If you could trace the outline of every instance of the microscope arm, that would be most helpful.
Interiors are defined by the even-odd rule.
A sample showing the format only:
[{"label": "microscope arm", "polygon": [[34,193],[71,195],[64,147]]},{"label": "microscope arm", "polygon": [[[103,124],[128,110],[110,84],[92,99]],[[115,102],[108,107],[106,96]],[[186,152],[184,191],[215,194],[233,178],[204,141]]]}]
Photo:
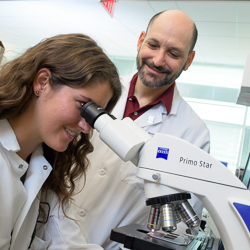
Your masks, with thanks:
[{"label": "microscope arm", "polygon": [[[181,139],[169,135],[161,134],[156,134],[142,149],[138,166],[137,177],[144,179],[145,194],[147,198],[164,195],[169,191],[168,186],[180,192],[187,191],[195,194],[201,201],[206,208],[213,219],[220,234],[226,250],[235,250],[237,249],[246,250],[250,248],[250,193],[238,178],[220,162],[204,151]],[[159,148],[164,148],[167,154],[159,155]],[[153,175],[159,176],[158,180],[154,180]]]}]

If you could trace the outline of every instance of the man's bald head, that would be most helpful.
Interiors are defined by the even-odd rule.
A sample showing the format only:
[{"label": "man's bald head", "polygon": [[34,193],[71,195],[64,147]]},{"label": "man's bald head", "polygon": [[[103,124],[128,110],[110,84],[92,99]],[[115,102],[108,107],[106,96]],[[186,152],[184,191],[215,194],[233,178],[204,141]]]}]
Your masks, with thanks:
[{"label": "man's bald head", "polygon": [[166,23],[171,20],[171,21],[178,20],[179,24],[179,25],[183,25],[187,26],[186,32],[190,32],[191,36],[190,41],[190,47],[189,54],[192,52],[195,46],[197,40],[198,34],[198,32],[195,24],[191,19],[185,12],[178,10],[167,10],[158,13],[151,18],[147,27],[146,34],[153,24],[156,19],[160,18],[161,23],[162,22],[166,22]]}]

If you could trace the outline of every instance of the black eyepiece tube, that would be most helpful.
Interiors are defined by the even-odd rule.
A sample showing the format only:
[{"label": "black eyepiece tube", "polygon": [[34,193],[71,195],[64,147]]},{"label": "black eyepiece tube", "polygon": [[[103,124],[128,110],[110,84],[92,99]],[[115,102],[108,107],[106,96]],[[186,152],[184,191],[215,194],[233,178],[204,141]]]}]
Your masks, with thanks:
[{"label": "black eyepiece tube", "polygon": [[99,106],[94,103],[96,102],[90,101],[83,106],[81,110],[81,115],[92,128],[94,128],[94,124],[98,117],[104,114],[108,114],[108,112],[106,110]]}]

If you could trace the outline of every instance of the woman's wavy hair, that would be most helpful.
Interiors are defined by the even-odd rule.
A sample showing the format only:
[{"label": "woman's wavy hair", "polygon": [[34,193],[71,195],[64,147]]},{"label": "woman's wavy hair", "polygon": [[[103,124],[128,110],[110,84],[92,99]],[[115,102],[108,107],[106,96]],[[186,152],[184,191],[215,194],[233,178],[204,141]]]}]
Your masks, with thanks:
[{"label": "woman's wavy hair", "polygon": [[[121,95],[121,86],[118,73],[115,66],[94,40],[87,36],[82,34],[67,34],[65,35],[59,35],[42,41],[33,47],[30,48],[18,58],[1,66],[0,71],[0,119],[7,119],[21,114],[28,106],[34,96],[33,87],[33,82],[38,71],[42,68],[47,68],[51,71],[50,83],[52,87],[65,85],[71,87],[83,87],[89,84],[101,84],[108,81],[114,93],[105,110],[111,111]],[[44,155],[53,167],[53,170],[44,184],[42,188],[42,194],[46,197],[48,191],[52,190],[58,197],[62,205],[63,210],[72,198],[75,187],[75,181],[81,178],[85,173],[88,165],[87,154],[93,151],[93,147],[89,140],[91,135],[82,133],[71,142],[65,152],[57,152],[43,143]]]}]

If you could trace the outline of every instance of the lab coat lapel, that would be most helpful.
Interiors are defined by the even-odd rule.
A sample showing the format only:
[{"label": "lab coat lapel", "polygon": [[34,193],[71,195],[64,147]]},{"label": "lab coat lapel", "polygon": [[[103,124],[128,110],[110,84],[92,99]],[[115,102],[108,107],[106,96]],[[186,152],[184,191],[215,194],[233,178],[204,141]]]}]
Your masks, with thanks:
[{"label": "lab coat lapel", "polygon": [[[42,147],[40,147],[32,154],[24,185],[24,186],[27,192],[28,196],[27,200],[24,205],[16,222],[15,227],[13,231],[12,238],[12,242],[14,242],[25,219],[33,202],[38,194],[45,180],[46,180],[52,169],[51,165],[49,164],[43,156],[43,152]],[[42,167],[46,165],[45,169]]]},{"label": "lab coat lapel", "polygon": [[147,111],[142,115],[135,120],[135,121],[139,126],[143,128],[143,127],[155,125],[161,123],[162,123],[163,115],[167,115],[166,109],[162,103],[159,103]]},{"label": "lab coat lapel", "polygon": [[175,84],[174,93],[171,109],[169,114],[167,114],[167,112],[166,108],[163,103],[160,102],[160,103],[154,106],[142,115],[135,120],[135,121],[139,126],[143,128],[143,127],[155,125],[163,122],[163,117],[166,116],[176,115],[181,101],[182,99],[176,86]]}]

